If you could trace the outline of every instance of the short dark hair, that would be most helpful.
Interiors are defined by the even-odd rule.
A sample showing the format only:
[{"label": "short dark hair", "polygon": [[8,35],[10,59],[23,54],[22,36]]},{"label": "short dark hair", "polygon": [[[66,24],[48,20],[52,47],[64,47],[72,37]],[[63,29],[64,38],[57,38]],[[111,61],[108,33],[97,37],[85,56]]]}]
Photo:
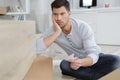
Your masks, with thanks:
[{"label": "short dark hair", "polygon": [[53,10],[53,8],[59,8],[63,6],[67,9],[66,10],[70,11],[70,5],[68,1],[66,0],[54,0],[51,5],[51,9]]}]

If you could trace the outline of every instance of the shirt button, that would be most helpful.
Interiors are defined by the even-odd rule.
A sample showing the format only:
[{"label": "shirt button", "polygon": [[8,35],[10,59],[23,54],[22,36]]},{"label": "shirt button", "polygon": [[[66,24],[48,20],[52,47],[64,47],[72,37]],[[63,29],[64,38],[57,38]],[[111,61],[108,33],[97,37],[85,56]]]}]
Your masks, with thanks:
[{"label": "shirt button", "polygon": [[66,36],[69,38],[70,38],[70,35]]}]

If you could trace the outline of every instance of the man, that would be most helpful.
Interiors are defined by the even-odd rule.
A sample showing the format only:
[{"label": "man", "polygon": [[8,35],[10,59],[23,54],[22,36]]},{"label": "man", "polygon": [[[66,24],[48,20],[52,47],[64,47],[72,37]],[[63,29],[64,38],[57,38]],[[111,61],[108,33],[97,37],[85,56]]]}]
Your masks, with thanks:
[{"label": "man", "polygon": [[79,79],[88,80],[96,80],[103,76],[120,67],[120,59],[119,57],[114,55],[102,54],[100,51],[100,49],[95,42],[94,37],[94,35],[89,25],[86,23],[80,20],[72,18],[70,18],[71,13],[70,11],[69,2],[66,0],[55,0],[51,5],[52,10],[52,14],[53,26],[48,29],[44,34],[42,34],[41,38],[37,40],[37,53],[39,53],[45,50],[54,42],[58,44],[61,48],[65,50],[68,55],[74,54],[76,56],[72,59],[68,60],[63,60],[60,65],[60,66],[62,73],[63,74],[75,77]]}]

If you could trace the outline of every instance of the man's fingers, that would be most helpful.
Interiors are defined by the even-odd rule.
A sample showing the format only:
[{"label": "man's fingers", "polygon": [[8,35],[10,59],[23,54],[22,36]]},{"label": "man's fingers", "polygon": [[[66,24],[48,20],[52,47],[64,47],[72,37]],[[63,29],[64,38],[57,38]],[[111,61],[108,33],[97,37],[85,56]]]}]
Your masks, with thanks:
[{"label": "man's fingers", "polygon": [[71,68],[75,70],[79,69],[79,66],[78,65],[74,65],[72,62],[70,65]]},{"label": "man's fingers", "polygon": [[74,58],[68,60],[71,62],[76,63],[79,58],[78,57],[74,57]]},{"label": "man's fingers", "polygon": [[54,17],[52,15],[52,20],[54,25],[58,25],[57,24],[55,21]]},{"label": "man's fingers", "polygon": [[74,59],[69,59],[68,61],[72,63],[74,62]]}]

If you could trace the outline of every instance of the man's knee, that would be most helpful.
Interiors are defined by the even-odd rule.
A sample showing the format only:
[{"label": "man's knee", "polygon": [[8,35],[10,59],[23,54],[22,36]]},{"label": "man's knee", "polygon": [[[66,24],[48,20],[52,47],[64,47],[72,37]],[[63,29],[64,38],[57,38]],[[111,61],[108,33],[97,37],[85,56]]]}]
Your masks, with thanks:
[{"label": "man's knee", "polygon": [[60,63],[60,68],[62,71],[63,72],[68,72],[70,69],[70,63],[68,61],[64,60]]},{"label": "man's knee", "polygon": [[113,59],[114,59],[114,63],[112,64],[114,64],[114,68],[119,68],[120,66],[120,56],[114,56]]}]

